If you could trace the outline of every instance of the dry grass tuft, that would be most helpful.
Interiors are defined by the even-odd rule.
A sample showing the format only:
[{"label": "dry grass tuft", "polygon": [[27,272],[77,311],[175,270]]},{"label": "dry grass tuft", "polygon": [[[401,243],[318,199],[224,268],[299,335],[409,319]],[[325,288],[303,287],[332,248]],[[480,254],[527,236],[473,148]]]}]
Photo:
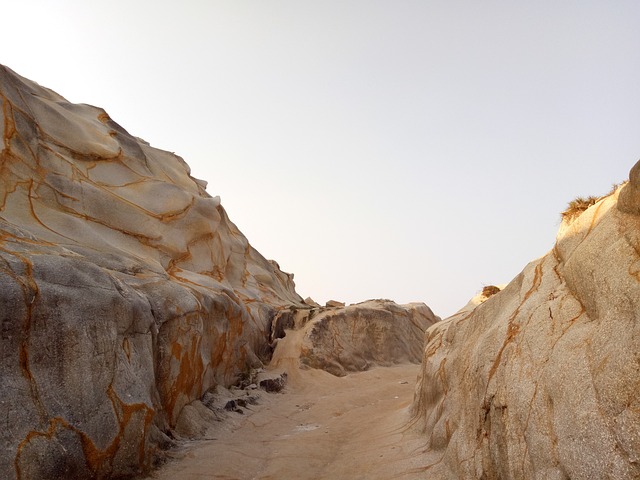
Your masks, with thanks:
[{"label": "dry grass tuft", "polygon": [[493,285],[489,285],[484,287],[483,286],[482,295],[487,298],[488,298],[500,292],[501,291],[499,287]]},{"label": "dry grass tuft", "polygon": [[567,209],[561,213],[562,219],[570,222],[579,216],[583,212],[600,200],[605,198],[615,193],[618,188],[629,182],[627,181],[613,184],[611,190],[605,195],[598,197],[594,196],[584,197],[578,197],[570,202],[569,203]]},{"label": "dry grass tuft", "polygon": [[570,202],[569,203],[567,209],[562,212],[561,213],[563,221],[570,221],[576,218],[583,212],[596,203],[603,197],[590,196],[588,197],[578,197]]},{"label": "dry grass tuft", "polygon": [[630,182],[628,180],[621,182],[612,184],[612,188],[611,188],[610,192],[602,197],[600,198],[604,198],[613,194],[621,187],[625,185]]}]

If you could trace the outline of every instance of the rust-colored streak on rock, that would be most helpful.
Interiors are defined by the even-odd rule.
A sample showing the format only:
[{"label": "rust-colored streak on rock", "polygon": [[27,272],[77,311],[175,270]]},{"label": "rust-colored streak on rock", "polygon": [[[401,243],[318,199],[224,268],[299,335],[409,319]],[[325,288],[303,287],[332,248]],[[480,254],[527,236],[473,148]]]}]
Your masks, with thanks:
[{"label": "rust-colored streak on rock", "polygon": [[[135,238],[143,245],[154,247],[156,242],[161,238],[158,236],[150,236],[115,226],[110,224],[106,221],[90,215],[85,214],[70,207],[61,205],[59,208],[66,213],[86,221],[95,223],[121,233],[126,236]],[[47,228],[57,234],[60,234],[50,229],[43,224]]]},{"label": "rust-colored streak on rock", "polygon": [[[516,321],[523,306],[529,298],[539,287],[542,280],[542,272],[543,262],[541,261],[535,266],[534,277],[532,284],[528,291],[526,292],[522,301],[518,306],[509,319],[508,322],[506,335],[502,345],[498,352],[494,361],[489,371],[486,388],[488,390],[490,382],[501,362],[504,350],[514,339],[520,330],[520,325]],[[485,392],[485,399],[486,397],[486,390]]]},{"label": "rust-colored streak on rock", "polygon": [[65,235],[50,227],[42,221],[36,212],[34,202],[34,193],[33,191],[34,187],[34,183],[33,179],[28,181],[28,193],[27,193],[31,215],[34,220],[41,226],[47,230],[53,233],[69,240],[74,241],[73,239]]},{"label": "rust-colored streak on rock", "polygon": [[182,345],[177,342],[174,342],[171,346],[171,351],[172,355],[176,360],[180,360],[181,358],[182,349]]},{"label": "rust-colored streak on rock", "polygon": [[211,366],[219,365],[223,364],[227,345],[226,343],[226,339],[224,335],[219,335],[213,345],[211,351]]},{"label": "rust-colored streak on rock", "polygon": [[596,210],[591,219],[591,220],[587,233],[588,236],[592,231],[597,221],[600,217],[600,211],[605,203],[601,201],[600,201],[596,207]]},{"label": "rust-colored streak on rock", "polygon": [[93,458],[96,462],[88,462],[93,471],[99,472],[106,461],[112,462],[123,438],[125,430],[135,413],[140,412],[144,412],[144,422],[142,440],[139,445],[139,461],[142,466],[144,460],[145,444],[148,428],[153,419],[155,412],[151,407],[144,403],[126,403],[119,398],[112,385],[110,385],[107,392],[117,416],[119,424],[119,431],[110,445],[102,452],[96,449],[93,443],[86,445],[90,450],[85,449],[85,453],[91,453],[86,458]]},{"label": "rust-colored streak on rock", "polygon": [[[186,215],[196,201],[194,196],[191,200],[185,207],[171,211],[160,213],[155,213],[119,195],[112,191],[114,186],[92,181],[89,177],[81,173],[79,169],[74,168],[74,172],[80,173],[80,178],[75,179],[79,182],[85,182],[101,190],[108,199],[116,204],[121,203],[140,212],[142,216],[153,218],[162,222],[170,222]],[[131,182],[124,185],[131,187],[138,184],[144,183],[149,178],[144,178],[135,182]],[[74,198],[68,196],[63,192],[49,184],[46,184],[56,191],[56,193],[68,198]]]},{"label": "rust-colored streak on rock", "polygon": [[[165,223],[173,221],[177,219],[186,215],[193,206],[197,197],[193,196],[189,204],[182,208],[174,211],[167,212],[160,214],[154,214],[150,212],[145,211],[145,213]],[[208,232],[207,235],[211,235]]]},{"label": "rust-colored streak on rock", "polygon": [[[244,329],[244,324],[242,312],[233,313],[232,312],[228,315],[229,325],[229,329],[226,335],[224,350],[229,345],[236,345],[242,337]],[[225,377],[230,379],[233,375],[233,371],[237,369],[240,366],[244,364],[246,356],[246,351],[242,349],[238,349],[238,360],[236,364],[229,362],[223,356],[221,360],[225,366]]]},{"label": "rust-colored streak on rock", "polygon": [[103,112],[99,114],[97,118],[102,123],[107,123],[112,120],[111,119],[109,115],[105,112]]},{"label": "rust-colored streak on rock", "polygon": [[636,258],[631,262],[629,263],[628,270],[628,274],[635,279],[640,282],[640,246],[632,239],[625,236],[624,238],[629,246],[631,247]]},{"label": "rust-colored streak on rock", "polygon": [[19,364],[22,374],[29,383],[31,396],[35,406],[43,419],[47,416],[46,411],[40,399],[37,384],[30,370],[29,361],[29,346],[31,335],[31,324],[34,304],[39,294],[39,288],[33,277],[33,263],[26,257],[16,252],[0,247],[0,252],[4,252],[18,258],[22,263],[25,270],[23,275],[19,275],[7,268],[3,268],[19,285],[23,293],[24,304],[26,308],[26,312],[22,321],[22,337],[19,348]]},{"label": "rust-colored streak on rock", "polygon": [[3,112],[4,133],[3,138],[4,148],[7,152],[10,150],[10,144],[11,138],[15,135],[16,131],[15,124],[13,117],[12,105],[5,96],[0,94],[0,98],[2,98]]},{"label": "rust-colored streak on rock", "polygon": [[177,356],[179,363],[179,370],[177,375],[168,389],[169,396],[167,398],[165,407],[169,418],[172,424],[177,418],[176,404],[179,398],[183,395],[189,398],[198,398],[202,392],[202,375],[204,371],[204,367],[200,353],[200,339],[197,335],[193,335],[186,349],[174,342],[171,347],[172,356]]},{"label": "rust-colored streak on rock", "polygon": [[[178,265],[193,259],[191,250],[196,244],[203,243],[208,243],[213,240],[215,233],[213,232],[206,232],[195,237],[187,243],[187,247],[185,251],[171,259],[167,268],[167,273],[183,282],[195,285],[199,285],[198,284],[178,274],[183,270]],[[207,272],[202,271],[201,274],[207,274]]]},{"label": "rust-colored streak on rock", "polygon": [[[127,404],[120,399],[110,384],[107,391],[107,394],[111,401],[118,423],[119,430],[110,444],[104,449],[99,449],[87,434],[75,427],[68,426],[80,435],[83,449],[88,466],[97,476],[103,478],[108,477],[113,469],[112,464],[114,458],[124,437],[124,432],[132,417],[135,413],[141,411],[145,413],[145,421],[141,444],[142,451],[144,451],[144,442],[147,430],[154,416],[154,410],[144,403]],[[142,462],[144,455],[139,459]]]},{"label": "rust-colored streak on rock", "polygon": [[120,445],[125,430],[133,415],[137,412],[143,411],[145,415],[144,419],[143,440],[140,444],[138,453],[140,465],[144,466],[145,452],[145,441],[148,428],[152,421],[155,413],[149,406],[143,403],[129,404],[124,403],[117,395],[110,385],[107,393],[112,402],[119,424],[119,431],[109,446],[103,450],[99,449],[87,434],[61,417],[50,418],[47,430],[43,431],[32,431],[19,443],[14,463],[18,480],[22,479],[20,468],[20,457],[25,447],[36,437],[53,438],[59,428],[64,428],[72,431],[77,434],[80,438],[87,465],[92,472],[99,478],[107,478],[113,469],[111,463]]},{"label": "rust-colored streak on rock", "polygon": [[534,279],[531,287],[526,293],[524,297],[523,303],[538,289],[541,283],[542,279],[542,272],[543,262],[541,261],[536,265],[534,275]]},{"label": "rust-colored streak on rock", "polygon": [[47,439],[52,439],[58,428],[65,428],[73,431],[77,433],[81,433],[77,429],[61,418],[57,417],[49,419],[49,425],[46,431],[31,431],[26,436],[18,445],[16,455],[14,459],[14,466],[16,473],[17,480],[22,480],[22,474],[20,466],[20,458],[25,447],[27,445],[36,437],[43,437]]},{"label": "rust-colored streak on rock", "polygon": [[437,370],[436,374],[439,378],[443,386],[444,392],[443,392],[445,396],[449,390],[449,386],[447,381],[447,377],[445,372],[445,368],[447,360],[446,356],[440,363]]},{"label": "rust-colored streak on rock", "polygon": [[7,148],[0,153],[0,178],[2,182],[2,194],[0,204],[0,211],[4,210],[9,196],[17,191],[19,187],[22,187],[28,189],[32,181],[31,179],[20,179],[14,174],[13,169],[17,164],[24,163],[22,160],[15,156]]},{"label": "rust-colored streak on rock", "polygon": [[[424,358],[423,362],[429,361],[427,360],[437,354],[442,344],[444,332],[440,331],[436,331],[431,334],[427,340],[427,344],[425,348],[424,354]],[[437,343],[435,339],[437,335]]]}]

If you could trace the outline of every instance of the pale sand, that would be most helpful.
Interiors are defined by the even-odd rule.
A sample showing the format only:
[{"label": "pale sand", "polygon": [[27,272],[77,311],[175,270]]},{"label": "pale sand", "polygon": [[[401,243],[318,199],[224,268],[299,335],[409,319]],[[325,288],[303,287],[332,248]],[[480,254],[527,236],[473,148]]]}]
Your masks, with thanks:
[{"label": "pale sand", "polygon": [[214,425],[207,436],[215,439],[192,444],[182,458],[171,461],[153,474],[152,478],[161,480],[218,479],[412,479],[425,478],[424,466],[434,461],[425,451],[426,436],[415,431],[409,425],[409,407],[412,401],[419,365],[402,365],[375,369],[338,378],[319,370],[301,370],[288,366],[289,384],[282,394],[263,394],[259,405],[253,406],[245,415],[231,414],[232,420]]}]

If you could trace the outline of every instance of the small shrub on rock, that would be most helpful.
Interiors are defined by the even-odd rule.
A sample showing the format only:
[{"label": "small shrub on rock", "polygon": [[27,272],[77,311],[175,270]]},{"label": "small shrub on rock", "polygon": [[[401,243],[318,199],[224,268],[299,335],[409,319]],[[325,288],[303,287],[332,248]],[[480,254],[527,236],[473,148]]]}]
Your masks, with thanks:
[{"label": "small shrub on rock", "polygon": [[488,298],[500,292],[500,288],[496,286],[492,285],[488,285],[488,286],[483,287],[482,294],[484,297]]},{"label": "small shrub on rock", "polygon": [[578,197],[570,202],[569,203],[567,209],[561,213],[563,221],[570,221],[576,218],[583,212],[596,203],[603,197],[590,196],[588,197]]}]

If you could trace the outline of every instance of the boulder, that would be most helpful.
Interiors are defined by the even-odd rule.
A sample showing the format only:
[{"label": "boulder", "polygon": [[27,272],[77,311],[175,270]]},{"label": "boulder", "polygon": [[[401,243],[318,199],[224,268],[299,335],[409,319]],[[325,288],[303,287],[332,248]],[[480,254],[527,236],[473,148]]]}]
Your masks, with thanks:
[{"label": "boulder", "polygon": [[427,445],[422,461],[425,477],[437,479],[640,479],[640,273],[640,198],[637,194],[640,182],[637,163],[632,171],[631,182],[574,217],[564,219],[552,251],[531,263],[500,292],[469,306],[427,330],[421,374],[412,409],[415,425],[424,432]]},{"label": "boulder", "polygon": [[321,306],[310,297],[308,297],[304,299],[305,304],[313,308],[320,308]]},{"label": "boulder", "polygon": [[340,308],[345,306],[345,303],[343,302],[338,301],[334,300],[330,300],[326,302],[325,307],[328,308]]},{"label": "boulder", "polygon": [[284,337],[278,344],[274,353],[272,366],[281,366],[285,360],[293,360],[305,367],[322,369],[336,376],[343,376],[351,372],[363,371],[376,366],[388,366],[401,363],[421,363],[425,330],[440,319],[423,303],[416,303],[401,305],[389,300],[370,300],[359,304],[311,311],[300,322],[296,322],[296,329],[287,331]]},{"label": "boulder", "polygon": [[276,373],[270,372],[260,373],[257,380],[259,387],[269,393],[278,393],[283,390],[287,383],[288,374],[286,372]]}]

